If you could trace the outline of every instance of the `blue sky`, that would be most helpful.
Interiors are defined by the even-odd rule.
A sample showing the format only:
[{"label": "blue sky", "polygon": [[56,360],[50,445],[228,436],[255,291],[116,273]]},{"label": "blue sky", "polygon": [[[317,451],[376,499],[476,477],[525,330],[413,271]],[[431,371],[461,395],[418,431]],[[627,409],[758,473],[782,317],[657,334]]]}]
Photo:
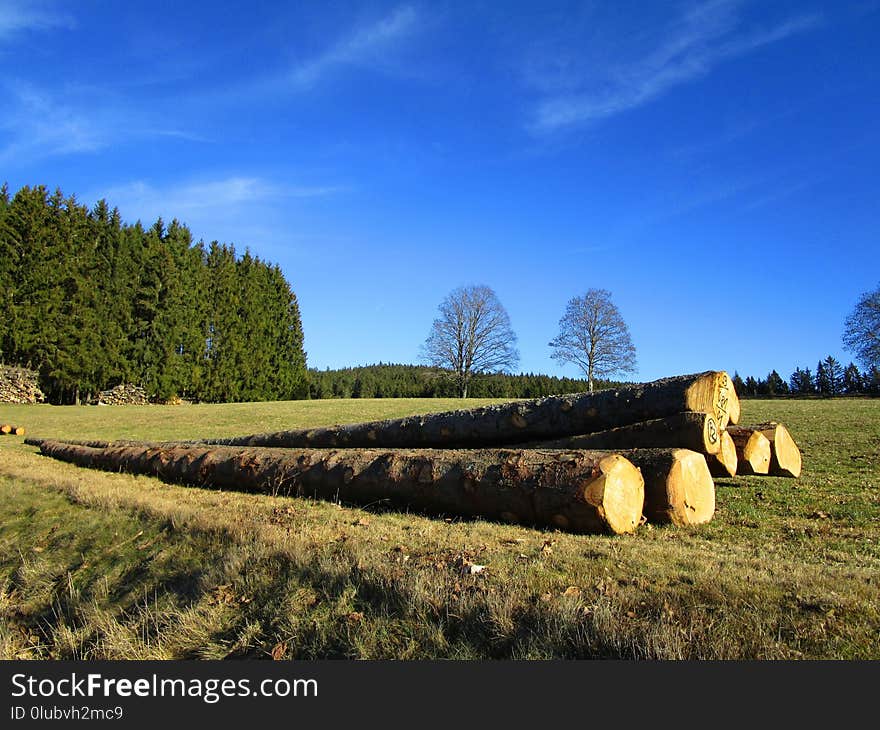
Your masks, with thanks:
[{"label": "blue sky", "polygon": [[128,221],[179,218],[199,239],[224,241],[280,264],[300,300],[309,365],[322,368],[378,362],[416,362],[441,299],[456,286],[473,283],[490,285],[508,310],[521,354],[520,370],[576,375],[549,358],[549,346],[568,299],[591,288],[608,288],[630,327],[643,380],[712,368],[762,376],[775,367],[785,376],[830,354],[848,362],[840,340],[844,320],[860,295],[880,284],[880,2],[747,1],[635,2],[198,3],[0,0],[0,177],[15,191],[24,184],[55,186],[89,204],[106,197]]}]

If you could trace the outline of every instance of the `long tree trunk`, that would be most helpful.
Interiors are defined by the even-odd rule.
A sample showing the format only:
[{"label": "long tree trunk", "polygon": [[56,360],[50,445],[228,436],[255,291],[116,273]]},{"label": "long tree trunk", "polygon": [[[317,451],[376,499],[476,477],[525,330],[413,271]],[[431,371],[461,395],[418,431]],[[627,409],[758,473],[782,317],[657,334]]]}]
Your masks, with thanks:
[{"label": "long tree trunk", "polygon": [[491,406],[375,422],[251,435],[233,438],[204,440],[205,444],[317,448],[350,447],[414,448],[419,447],[450,448],[499,446],[590,433],[688,411],[710,413],[715,416],[719,428],[724,428],[729,420],[728,407],[732,390],[729,376],[723,371],[709,371],[701,374],[680,376],[609,390],[517,401]]},{"label": "long tree trunk", "polygon": [[802,467],[802,456],[799,448],[786,427],[780,423],[770,422],[750,427],[759,431],[770,441],[771,451],[769,474],[776,476],[792,477],[796,478],[800,475]]},{"label": "long tree trunk", "polygon": [[641,472],[645,482],[645,501],[644,514],[649,522],[670,523],[680,526],[703,524],[711,520],[715,511],[715,486],[705,456],[695,451],[681,448],[667,449],[632,449],[618,452],[636,466]]},{"label": "long tree trunk", "polygon": [[686,412],[663,418],[646,421],[590,434],[577,435],[559,439],[531,443],[523,445],[539,448],[586,449],[678,448],[687,449],[705,454],[716,454],[720,449],[720,430],[713,414]]},{"label": "long tree trunk", "polygon": [[626,458],[606,452],[514,450],[315,450],[157,445],[114,445],[96,448],[43,439],[39,447],[45,455],[92,468],[152,475],[171,482],[266,493],[349,501],[362,504],[384,500],[399,506],[439,513],[484,517],[541,526],[555,526],[572,532],[620,534],[633,531],[640,521],[644,504],[644,481],[639,471]]},{"label": "long tree trunk", "polygon": [[736,448],[737,458],[737,475],[766,475],[769,471],[771,456],[771,443],[759,430],[747,427],[729,426],[727,431],[730,435]]}]

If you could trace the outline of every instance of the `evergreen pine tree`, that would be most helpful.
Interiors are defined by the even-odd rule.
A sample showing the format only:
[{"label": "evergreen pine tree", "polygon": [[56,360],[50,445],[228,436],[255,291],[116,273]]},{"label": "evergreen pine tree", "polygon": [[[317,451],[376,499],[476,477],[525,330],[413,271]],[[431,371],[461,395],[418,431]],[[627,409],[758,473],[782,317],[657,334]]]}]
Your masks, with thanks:
[{"label": "evergreen pine tree", "polygon": [[788,386],[775,369],[768,374],[766,381],[766,389],[768,394],[773,395],[783,395],[788,393]]},{"label": "evergreen pine tree", "polygon": [[829,355],[823,362],[828,385],[828,395],[839,395],[842,391],[842,365],[833,356]]},{"label": "evergreen pine tree", "polygon": [[852,362],[843,370],[842,383],[843,392],[850,394],[857,394],[863,392],[863,385],[862,376],[857,366]]},{"label": "evergreen pine tree", "polygon": [[816,391],[819,395],[827,396],[831,395],[831,385],[824,361],[819,361],[817,365],[815,381]]}]

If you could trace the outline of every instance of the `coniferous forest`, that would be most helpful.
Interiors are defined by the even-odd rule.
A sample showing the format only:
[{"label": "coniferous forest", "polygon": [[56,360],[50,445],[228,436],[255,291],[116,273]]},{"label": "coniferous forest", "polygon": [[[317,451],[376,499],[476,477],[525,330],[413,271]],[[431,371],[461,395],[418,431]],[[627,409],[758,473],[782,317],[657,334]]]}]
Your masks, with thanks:
[{"label": "coniferous forest", "polygon": [[194,242],[190,231],[175,219],[168,226],[160,219],[149,227],[122,223],[119,212],[102,200],[90,209],[58,191],[50,195],[45,187],[24,187],[11,198],[5,185],[0,192],[0,363],[23,366],[38,371],[45,398],[54,403],[87,402],[92,394],[121,383],[141,384],[151,397],[162,401],[176,397],[209,402],[291,399],[309,397],[302,327],[297,299],[279,268],[246,252],[239,256],[232,244]]},{"label": "coniferous forest", "polygon": [[[449,372],[432,366],[381,363],[374,365],[322,370],[313,369],[309,371],[310,397],[315,399],[330,398],[429,398],[434,397],[453,398],[458,396],[458,385]],[[588,380],[529,373],[512,374],[502,373],[486,373],[475,375],[469,387],[469,398],[532,398],[567,393],[588,391]],[[597,389],[622,384],[616,381],[596,380]]]}]

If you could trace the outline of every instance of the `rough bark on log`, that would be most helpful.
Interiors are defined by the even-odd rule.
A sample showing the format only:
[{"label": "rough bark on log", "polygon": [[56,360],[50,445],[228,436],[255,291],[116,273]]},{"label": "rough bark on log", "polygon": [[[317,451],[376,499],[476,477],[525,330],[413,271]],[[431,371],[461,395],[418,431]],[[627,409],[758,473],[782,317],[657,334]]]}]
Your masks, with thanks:
[{"label": "rough bark on log", "polygon": [[716,454],[720,449],[720,430],[713,415],[703,413],[685,412],[659,419],[654,419],[590,434],[577,435],[561,439],[536,442],[523,445],[538,448],[587,449],[678,448],[687,449],[706,454]]},{"label": "rough bark on log", "polygon": [[771,457],[771,443],[761,431],[750,427],[728,426],[727,431],[735,444],[737,456],[737,475],[765,475],[769,472]]},{"label": "rough bark on log", "polygon": [[738,463],[738,459],[734,442],[727,430],[721,432],[720,450],[717,454],[705,457],[711,474],[717,477],[734,477],[737,473]]},{"label": "rough bark on log", "polygon": [[645,501],[644,514],[649,522],[674,524],[680,526],[703,524],[711,520],[715,510],[715,487],[707,462],[707,458],[714,458],[688,449],[676,448],[672,449],[636,449],[617,452],[627,459],[641,471],[645,484]]},{"label": "rough bark on log", "polygon": [[375,422],[243,436],[234,438],[202,440],[203,444],[311,448],[357,447],[362,448],[455,448],[501,446],[595,432],[687,411],[714,414],[720,428],[726,427],[732,386],[728,374],[719,370],[699,374],[680,376],[609,390],[517,401],[491,406]]},{"label": "rough bark on log", "polygon": [[769,475],[798,478],[802,469],[802,455],[800,450],[787,428],[782,424],[774,422],[770,422],[750,427],[759,431],[770,441],[771,451],[769,470]]},{"label": "rough bark on log", "polygon": [[130,445],[93,448],[44,439],[39,446],[43,454],[87,467],[152,475],[171,482],[257,492],[349,501],[362,504],[384,500],[397,505],[437,513],[479,516],[541,526],[555,526],[572,532],[620,534],[633,531],[640,521],[644,504],[644,482],[639,470],[623,457],[606,452],[510,450],[336,450]]}]

